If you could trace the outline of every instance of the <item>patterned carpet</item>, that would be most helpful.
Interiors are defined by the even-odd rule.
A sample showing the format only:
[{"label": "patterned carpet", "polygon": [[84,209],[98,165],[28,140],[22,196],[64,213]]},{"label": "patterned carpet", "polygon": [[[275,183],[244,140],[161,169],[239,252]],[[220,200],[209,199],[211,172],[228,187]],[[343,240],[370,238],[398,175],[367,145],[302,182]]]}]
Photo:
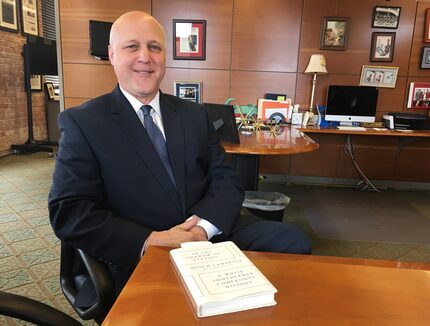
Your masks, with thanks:
[{"label": "patterned carpet", "polygon": [[[59,241],[54,235],[49,224],[47,208],[47,196],[51,182],[51,176],[55,160],[46,153],[36,153],[29,155],[11,155],[0,159],[0,290],[23,295],[48,304],[79,319],[64,298],[59,286]],[[260,190],[283,192],[290,196],[292,200],[285,212],[284,220],[298,225],[307,232],[313,240],[314,246],[314,254],[352,257],[430,262],[430,245],[419,244],[373,241],[374,242],[319,239],[307,220],[304,211],[290,186],[262,184]],[[28,325],[20,321],[0,316],[0,325]],[[92,325],[95,323],[80,321],[85,325]]]}]

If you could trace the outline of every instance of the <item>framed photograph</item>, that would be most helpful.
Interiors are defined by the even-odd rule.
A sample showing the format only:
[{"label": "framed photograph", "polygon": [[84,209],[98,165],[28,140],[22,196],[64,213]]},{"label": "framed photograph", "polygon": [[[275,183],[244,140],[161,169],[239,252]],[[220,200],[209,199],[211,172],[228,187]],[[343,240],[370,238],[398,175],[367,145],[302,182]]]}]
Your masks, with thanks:
[{"label": "framed photograph", "polygon": [[360,82],[360,86],[372,86],[390,88],[395,88],[399,67],[377,66],[363,65],[361,75]]},{"label": "framed photograph", "polygon": [[427,8],[425,14],[425,19],[424,36],[424,42],[430,42],[430,8]]},{"label": "framed photograph", "polygon": [[30,78],[30,86],[32,91],[41,91],[42,89],[42,76],[40,75],[31,75]]},{"label": "framed photograph", "polygon": [[206,60],[206,20],[173,19],[173,24],[173,59],[178,60]]},{"label": "framed photograph", "polygon": [[430,69],[430,46],[425,46],[424,48],[423,46],[422,57],[421,64],[420,68],[425,69]]},{"label": "framed photograph", "polygon": [[426,109],[430,108],[430,83],[426,82],[412,82],[410,85],[407,108],[416,109]]},{"label": "framed photograph", "polygon": [[49,82],[46,82],[44,85],[45,92],[48,99],[51,100],[55,100],[56,98],[55,90],[54,87],[53,83]]},{"label": "framed photograph", "polygon": [[395,41],[396,33],[392,32],[372,32],[371,48],[370,57],[370,61],[375,62],[392,62],[393,60]]},{"label": "framed photograph", "polygon": [[378,28],[397,29],[398,27],[400,16],[401,11],[401,7],[381,6],[375,6],[374,9],[372,21],[372,28]]},{"label": "framed photograph", "polygon": [[0,29],[7,30],[7,31],[18,32],[17,6],[17,0],[1,0],[0,13]]},{"label": "framed photograph", "polygon": [[37,0],[21,0],[21,18],[22,34],[28,34],[37,36],[39,35],[38,30],[38,13]]},{"label": "framed photograph", "polygon": [[347,45],[348,34],[349,24],[349,17],[324,17],[323,19],[320,38],[320,49],[333,50],[345,50]]},{"label": "framed photograph", "polygon": [[202,93],[202,82],[200,81],[174,81],[174,95],[182,99],[190,100],[190,101],[198,103],[201,103]]}]

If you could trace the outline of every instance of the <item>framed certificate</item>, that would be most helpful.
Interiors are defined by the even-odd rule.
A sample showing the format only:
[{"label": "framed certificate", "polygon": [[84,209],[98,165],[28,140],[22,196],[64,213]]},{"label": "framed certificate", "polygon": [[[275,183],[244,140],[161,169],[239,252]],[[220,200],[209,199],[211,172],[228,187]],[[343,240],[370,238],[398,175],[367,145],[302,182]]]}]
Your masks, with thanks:
[{"label": "framed certificate", "polygon": [[28,34],[37,36],[39,35],[38,30],[38,13],[37,0],[21,0],[21,16],[22,34]]}]

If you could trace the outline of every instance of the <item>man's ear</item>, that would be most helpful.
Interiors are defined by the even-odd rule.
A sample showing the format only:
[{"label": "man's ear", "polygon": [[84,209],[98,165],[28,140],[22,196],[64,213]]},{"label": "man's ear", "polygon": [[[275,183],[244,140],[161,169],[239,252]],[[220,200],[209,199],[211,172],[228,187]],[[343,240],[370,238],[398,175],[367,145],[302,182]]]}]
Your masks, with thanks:
[{"label": "man's ear", "polygon": [[110,43],[108,46],[108,53],[110,62],[113,66],[113,62],[114,52],[113,47]]}]

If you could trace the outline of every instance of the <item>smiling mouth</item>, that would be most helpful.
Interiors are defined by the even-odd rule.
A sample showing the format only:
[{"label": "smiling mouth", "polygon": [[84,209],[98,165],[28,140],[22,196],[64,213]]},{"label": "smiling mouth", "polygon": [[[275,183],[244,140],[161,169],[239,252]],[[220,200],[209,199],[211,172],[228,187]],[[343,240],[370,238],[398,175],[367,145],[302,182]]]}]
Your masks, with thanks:
[{"label": "smiling mouth", "polygon": [[138,70],[133,70],[134,72],[139,74],[140,75],[146,76],[151,74],[155,71]]}]

